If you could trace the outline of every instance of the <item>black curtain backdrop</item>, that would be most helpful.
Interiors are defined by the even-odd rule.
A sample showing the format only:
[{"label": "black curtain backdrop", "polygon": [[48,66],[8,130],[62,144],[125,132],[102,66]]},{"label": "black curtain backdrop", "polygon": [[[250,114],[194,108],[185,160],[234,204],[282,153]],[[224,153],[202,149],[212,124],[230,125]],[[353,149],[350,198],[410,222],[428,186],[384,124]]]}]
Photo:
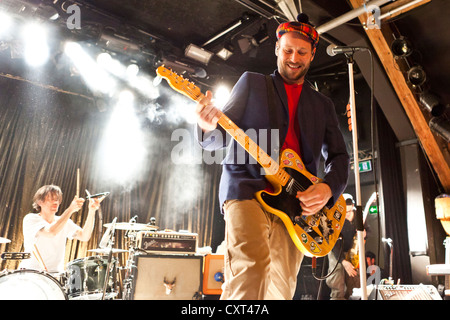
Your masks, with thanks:
[{"label": "black curtain backdrop", "polygon": [[[122,183],[117,183],[104,174],[104,168],[112,159],[105,158],[102,152],[105,130],[111,116],[111,111],[99,112],[89,98],[63,93],[22,81],[1,77],[0,85],[0,236],[10,239],[11,243],[0,245],[0,252],[23,252],[22,220],[26,214],[32,211],[32,198],[37,189],[43,185],[54,184],[60,186],[64,194],[59,214],[65,210],[76,194],[78,167],[80,171],[80,196],[85,197],[85,188],[92,194],[107,191],[112,193],[102,202],[101,215],[97,214],[95,228],[91,238],[88,242],[68,241],[65,262],[97,254],[86,251],[97,247],[101,236],[106,229],[101,224],[109,223],[117,216],[117,222],[128,222],[130,218],[137,215],[137,223],[148,223],[153,216],[159,229],[184,230],[198,234],[198,247],[215,246],[223,240],[223,224],[217,199],[220,171],[220,164],[178,164],[171,160],[171,152],[178,141],[171,141],[171,133],[178,127],[141,121],[140,125],[144,138],[144,148],[147,153],[140,168],[134,168],[136,173],[132,179]],[[114,248],[128,249],[124,231],[117,230]],[[75,223],[83,226],[87,213],[87,202],[81,211],[71,216]],[[11,260],[0,260],[0,269],[16,269],[19,262]],[[115,256],[123,266],[128,253]],[[193,131],[193,125],[184,124],[186,131]],[[214,230],[214,221],[219,223]],[[119,144],[117,152],[121,152]]]},{"label": "black curtain backdrop", "polygon": [[[382,195],[384,203],[385,229],[385,237],[393,240],[394,246],[393,269],[393,280],[400,279],[402,283],[412,283],[411,265],[410,261],[407,222],[407,215],[404,190],[402,180],[402,175],[400,153],[396,145],[397,140],[392,130],[382,112],[378,107],[377,111],[379,159],[382,187]],[[389,250],[385,250],[385,255],[384,259],[385,263],[384,270],[389,272]]]}]

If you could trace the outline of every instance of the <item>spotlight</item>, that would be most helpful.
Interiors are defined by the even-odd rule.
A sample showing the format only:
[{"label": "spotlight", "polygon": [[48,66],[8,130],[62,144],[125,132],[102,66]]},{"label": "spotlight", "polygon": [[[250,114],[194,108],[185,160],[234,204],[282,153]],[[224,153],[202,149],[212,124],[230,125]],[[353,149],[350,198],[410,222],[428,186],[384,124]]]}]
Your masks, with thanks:
[{"label": "spotlight", "polygon": [[450,123],[447,117],[433,117],[429,122],[429,126],[431,130],[438,134],[449,143],[450,143]]},{"label": "spotlight", "polygon": [[409,56],[412,52],[412,46],[409,40],[404,37],[401,37],[394,40],[391,45],[391,50],[394,56],[397,57],[401,57],[401,58]]},{"label": "spotlight", "polygon": [[422,67],[420,66],[413,66],[408,70],[407,74],[407,78],[409,82],[414,87],[421,86],[426,80],[426,74]]},{"label": "spotlight", "polygon": [[230,57],[234,52],[234,47],[230,44],[232,43],[226,43],[223,48],[217,53],[217,57],[218,56],[224,60],[226,60],[230,58]]},{"label": "spotlight", "polygon": [[[94,92],[99,91],[105,94],[111,95],[114,91],[117,84],[115,80],[85,51],[83,49],[78,43],[72,42],[66,42],[64,49],[64,53],[70,58],[73,65],[86,82],[86,83]],[[108,60],[105,55],[101,59]]]},{"label": "spotlight", "polygon": [[137,64],[132,63],[128,65],[126,71],[127,77],[132,78],[132,77],[136,77],[139,72],[139,68]]},{"label": "spotlight", "polygon": [[24,57],[27,63],[32,66],[40,66],[47,62],[49,55],[49,49],[47,43],[47,33],[44,27],[38,24],[32,23],[25,26],[23,30],[24,48]]},{"label": "spotlight", "polygon": [[0,11],[0,40],[5,40],[5,39],[9,32],[12,26],[13,22],[12,18],[8,15],[5,13]]},{"label": "spotlight", "polygon": [[243,55],[253,49],[258,47],[265,41],[269,38],[267,30],[267,25],[263,24],[260,28],[258,32],[252,36],[246,35],[242,35],[243,38],[242,38],[238,40],[238,44]]},{"label": "spotlight", "polygon": [[252,39],[252,43],[254,46],[258,46],[268,39],[269,39],[267,28],[267,25],[264,23],[260,28],[258,32],[254,35]]},{"label": "spotlight", "polygon": [[420,102],[426,110],[430,112],[433,117],[441,116],[445,110],[445,105],[441,104],[438,98],[438,97],[431,93],[427,92],[420,95]]},{"label": "spotlight", "polygon": [[101,52],[103,53],[98,54],[96,59],[97,63],[103,67],[107,67],[110,62],[111,62],[112,58],[110,54],[106,52]]},{"label": "spotlight", "polygon": [[214,95],[215,99],[215,105],[219,108],[221,109],[226,103],[228,101],[230,94],[230,89],[226,86],[224,85],[222,85],[216,88]]},{"label": "spotlight", "polygon": [[200,62],[206,65],[208,64],[210,60],[213,55],[213,53],[206,50],[193,44],[190,44],[185,50],[185,56]]}]

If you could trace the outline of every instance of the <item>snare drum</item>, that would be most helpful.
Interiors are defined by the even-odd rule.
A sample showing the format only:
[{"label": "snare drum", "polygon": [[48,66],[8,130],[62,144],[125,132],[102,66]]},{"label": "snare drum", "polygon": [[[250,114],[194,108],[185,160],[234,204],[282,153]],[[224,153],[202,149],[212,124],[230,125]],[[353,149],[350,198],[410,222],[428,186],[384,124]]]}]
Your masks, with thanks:
[{"label": "snare drum", "polygon": [[24,269],[17,270],[0,272],[0,300],[67,300],[68,298],[62,287],[56,279],[47,273],[34,270]]},{"label": "snare drum", "polygon": [[[82,258],[74,260],[68,263],[66,269],[66,276],[67,278],[65,288],[68,296],[70,300],[98,300],[102,299],[107,268],[108,256],[89,256],[91,257]],[[115,289],[116,277],[116,259],[112,258],[105,296],[105,299],[112,299],[118,294]]]}]

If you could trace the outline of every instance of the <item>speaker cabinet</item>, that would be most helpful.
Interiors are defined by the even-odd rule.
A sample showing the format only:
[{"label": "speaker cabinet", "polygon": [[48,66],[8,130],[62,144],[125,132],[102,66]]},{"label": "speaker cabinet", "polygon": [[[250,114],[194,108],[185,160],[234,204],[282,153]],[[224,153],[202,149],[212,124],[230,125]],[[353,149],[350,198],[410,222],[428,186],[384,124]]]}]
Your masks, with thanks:
[{"label": "speaker cabinet", "polygon": [[135,266],[132,279],[131,300],[184,300],[201,299],[202,277],[202,266],[203,256],[163,255],[135,255]]},{"label": "speaker cabinet", "polygon": [[224,255],[210,254],[205,256],[204,262],[203,285],[203,293],[206,295],[221,295],[222,291],[221,288],[224,278]]}]

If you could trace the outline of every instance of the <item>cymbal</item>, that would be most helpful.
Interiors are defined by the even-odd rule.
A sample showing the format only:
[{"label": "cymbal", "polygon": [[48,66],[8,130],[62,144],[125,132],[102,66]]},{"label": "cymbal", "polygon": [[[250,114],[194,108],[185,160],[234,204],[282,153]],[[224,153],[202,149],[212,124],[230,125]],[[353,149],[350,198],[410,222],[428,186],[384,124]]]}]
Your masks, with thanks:
[{"label": "cymbal", "polygon": [[12,241],[6,238],[0,237],[0,244],[3,243],[9,243]]},{"label": "cymbal", "polygon": [[[157,230],[158,228],[157,226],[153,226],[145,224],[139,223],[119,222],[115,224],[115,229],[118,230],[138,231],[144,231]],[[103,225],[105,227],[109,227],[113,224],[112,223],[108,223]]]},{"label": "cymbal", "polygon": [[112,253],[124,253],[129,251],[127,250],[122,249],[118,249],[112,248],[113,249],[103,248],[99,248],[95,249],[91,249],[87,251],[92,252],[106,255],[109,254],[110,250],[112,250]]}]

